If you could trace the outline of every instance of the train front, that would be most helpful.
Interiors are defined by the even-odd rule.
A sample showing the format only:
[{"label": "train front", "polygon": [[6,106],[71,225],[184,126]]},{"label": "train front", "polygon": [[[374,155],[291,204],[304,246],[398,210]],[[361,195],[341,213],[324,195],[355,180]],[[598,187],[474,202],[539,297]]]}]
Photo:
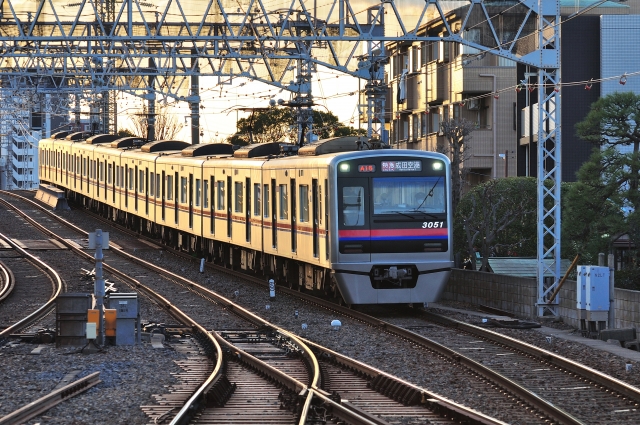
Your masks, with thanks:
[{"label": "train front", "polygon": [[422,303],[438,301],[448,279],[452,265],[452,217],[450,195],[450,163],[446,156],[431,152],[392,150],[376,150],[339,155],[333,163],[332,171],[335,181],[331,205],[334,214],[332,226],[334,230],[332,240],[332,265],[335,279],[346,302],[352,304]]}]

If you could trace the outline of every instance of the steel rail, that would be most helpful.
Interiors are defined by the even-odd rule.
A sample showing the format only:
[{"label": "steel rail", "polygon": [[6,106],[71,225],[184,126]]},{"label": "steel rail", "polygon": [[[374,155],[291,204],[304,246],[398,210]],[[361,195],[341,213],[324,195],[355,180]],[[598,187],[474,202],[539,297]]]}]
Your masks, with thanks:
[{"label": "steel rail", "polygon": [[429,320],[459,329],[487,339],[543,360],[581,376],[591,380],[596,383],[619,393],[639,403],[640,403],[640,389],[589,367],[575,362],[543,349],[496,332],[443,316],[428,312],[421,312]]},{"label": "steel rail", "polygon": [[[530,403],[549,418],[565,424],[584,425],[581,421],[511,380],[479,363],[436,342],[410,331],[367,315],[291,289],[281,288],[279,289],[310,302],[343,314],[433,350],[444,356],[462,364],[482,376],[500,385],[507,390]],[[152,264],[119,250],[113,249],[123,256],[139,264],[143,265],[181,282],[191,289],[205,293],[230,310],[258,326],[266,326],[278,330],[294,339],[301,346],[303,355],[314,357],[306,344],[298,337],[284,330],[280,330],[275,326],[245,309],[235,304],[230,300],[178,275],[159,268]],[[53,214],[48,214],[83,234],[87,232]],[[319,369],[315,369],[311,390],[320,391],[316,384],[319,378]],[[221,268],[222,271],[251,280],[250,276]],[[251,355],[234,348],[244,359],[252,359]],[[103,267],[115,274],[120,273],[113,270],[105,263]],[[265,286],[265,283],[256,279],[255,282]],[[262,363],[259,359],[254,359],[254,363]],[[125,274],[120,277],[131,280]],[[279,383],[286,385],[285,379]],[[452,411],[456,409],[455,405],[451,407]],[[25,200],[37,205],[34,201]],[[266,369],[272,368],[265,364]],[[441,400],[435,397],[431,400]],[[309,391],[310,396],[313,391]]]},{"label": "steel rail", "polygon": [[[280,384],[300,394],[306,394],[305,406],[310,406],[313,393],[307,390],[308,386],[300,382],[234,346],[215,333],[210,333],[162,296],[126,274],[103,262],[103,269],[130,283],[137,288],[143,290],[153,298],[176,319],[189,326],[202,338],[206,337],[216,349],[216,365],[208,378],[194,393],[172,420],[171,425],[187,424],[204,403],[209,392],[222,376],[222,364],[223,358],[221,345],[225,346],[235,354],[239,360],[253,368],[262,372]],[[226,298],[174,273],[167,271],[116,248],[109,248],[128,260],[153,270],[165,276],[177,281],[191,288],[195,288],[213,298],[224,307],[258,326],[266,326],[274,329],[278,328]],[[314,385],[320,380],[320,370],[317,360],[310,349],[294,334],[282,329],[277,329],[281,334],[295,341],[300,348],[301,353],[313,371],[310,382]],[[95,260],[92,256],[78,248],[73,244],[60,237],[20,211],[13,207],[21,216],[42,231],[58,240],[78,255],[90,261]],[[57,220],[83,235],[87,235],[87,232],[48,211],[44,210]],[[9,194],[37,207],[42,208],[39,204],[15,194]],[[304,424],[306,418],[302,417],[300,421],[300,425]]]},{"label": "steel rail", "polygon": [[0,270],[1,278],[4,284],[0,291],[0,302],[7,298],[12,292],[15,286],[15,277],[11,269],[6,266],[1,260],[0,263]]},{"label": "steel rail", "polygon": [[0,418],[0,425],[22,424],[39,415],[58,404],[85,391],[94,386],[102,382],[99,378],[100,371],[98,371],[77,380],[46,395],[7,415]]},{"label": "steel rail", "polygon": [[[446,411],[448,417],[464,417],[469,425],[506,425],[504,422],[488,416],[480,412],[474,411],[439,395],[366,364],[351,358],[305,339],[305,342],[316,352],[320,352],[320,356],[324,358],[328,357],[336,362],[340,365],[363,374],[372,378],[378,377],[382,377],[389,381],[402,385],[407,390],[412,392],[414,397],[420,395],[420,404],[424,405],[432,410]],[[314,390],[327,396],[330,395],[323,390],[315,387]]]},{"label": "steel rail", "polygon": [[5,338],[12,334],[21,330],[48,314],[55,306],[56,299],[62,290],[63,283],[58,273],[40,259],[30,254],[11,241],[9,238],[0,233],[0,239],[4,240],[13,248],[35,265],[43,270],[50,278],[54,284],[54,289],[52,297],[44,304],[36,310],[19,321],[8,327],[0,332],[0,339]]}]

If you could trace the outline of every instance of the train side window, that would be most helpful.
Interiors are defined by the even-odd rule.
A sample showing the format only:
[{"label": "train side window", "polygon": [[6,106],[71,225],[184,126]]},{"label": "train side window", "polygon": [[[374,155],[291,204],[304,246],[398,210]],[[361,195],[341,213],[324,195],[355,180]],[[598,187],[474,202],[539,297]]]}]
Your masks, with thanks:
[{"label": "train side window", "polygon": [[220,210],[224,210],[225,208],[225,182],[223,181],[217,181],[217,209]]},{"label": "train side window", "polygon": [[203,208],[208,208],[209,202],[209,181],[205,179],[203,181]]},{"label": "train side window", "polygon": [[167,187],[166,199],[169,200],[173,200],[173,176],[171,175],[167,175],[167,183],[166,187]]},{"label": "train side window", "polygon": [[128,173],[129,171],[128,181],[129,179],[129,190],[133,190],[134,188],[134,170],[133,168],[129,168]]},{"label": "train side window", "polygon": [[259,183],[255,183],[257,184],[254,184],[254,204],[253,213],[255,216],[259,216],[261,212],[261,188]]},{"label": "train side window", "polygon": [[155,195],[155,173],[151,172],[150,174],[149,183],[149,195],[152,197],[156,196]]},{"label": "train side window", "polygon": [[343,215],[343,223],[347,226],[364,226],[364,210],[365,200],[363,199],[364,189],[362,186],[344,186],[342,195]]},{"label": "train side window", "polygon": [[156,183],[156,187],[155,196],[156,198],[160,198],[161,192],[161,178],[160,174],[157,173],[155,177]]},{"label": "train side window", "polygon": [[99,180],[102,182],[104,182],[105,178],[104,177],[104,164],[101,162],[98,163],[99,176]]},{"label": "train side window", "polygon": [[264,195],[263,216],[267,219],[270,215],[270,209],[269,204],[270,200],[269,193],[269,186],[268,184],[264,184]]},{"label": "train side window", "polygon": [[234,182],[235,199],[234,206],[234,211],[237,212],[243,212],[243,186],[242,182]]},{"label": "train side window", "polygon": [[140,169],[139,172],[139,181],[138,179],[139,185],[138,192],[140,193],[144,193],[144,186],[145,188],[144,179],[145,175],[144,170]]},{"label": "train side window", "polygon": [[201,194],[201,181],[200,179],[196,179],[195,182],[195,206],[200,206]]},{"label": "train side window", "polygon": [[108,172],[107,176],[108,180],[108,184],[112,184],[113,182],[112,178],[113,168],[113,164],[108,164]]},{"label": "train side window", "polygon": [[185,177],[180,177],[180,202],[182,203],[186,203],[187,201],[187,197],[186,199],[187,193],[187,178]]},{"label": "train side window", "polygon": [[285,184],[279,184],[279,219],[288,219],[288,206],[287,185]]},{"label": "train side window", "polygon": [[309,222],[309,185],[300,185],[299,188],[299,201],[298,199],[299,205],[299,218],[300,222]]}]

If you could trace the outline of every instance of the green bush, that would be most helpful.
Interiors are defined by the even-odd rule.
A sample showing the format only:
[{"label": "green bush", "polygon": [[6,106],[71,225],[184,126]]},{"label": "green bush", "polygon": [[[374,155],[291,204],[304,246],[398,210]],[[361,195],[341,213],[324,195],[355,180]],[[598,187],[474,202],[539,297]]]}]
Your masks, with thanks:
[{"label": "green bush", "polygon": [[634,268],[626,269],[615,271],[614,277],[615,279],[615,284],[614,284],[616,288],[634,290],[640,290],[640,269]]}]

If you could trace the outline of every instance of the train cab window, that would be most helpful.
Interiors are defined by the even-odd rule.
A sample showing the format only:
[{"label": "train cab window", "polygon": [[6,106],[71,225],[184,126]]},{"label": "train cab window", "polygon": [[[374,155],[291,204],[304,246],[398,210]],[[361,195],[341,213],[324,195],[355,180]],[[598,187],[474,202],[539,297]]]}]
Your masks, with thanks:
[{"label": "train cab window", "polygon": [[185,177],[181,177],[180,180],[180,202],[182,203],[186,203],[187,201],[187,178]]},{"label": "train cab window", "polygon": [[309,222],[309,185],[299,185],[299,198],[298,202],[299,214],[299,222]]},{"label": "train cab window", "polygon": [[285,220],[283,219],[288,219],[288,206],[287,185],[285,184],[279,184],[279,218]]},{"label": "train cab window", "polygon": [[242,182],[234,182],[235,199],[234,206],[234,211],[237,212],[243,212],[243,186]]},{"label": "train cab window", "polygon": [[201,181],[200,179],[196,179],[195,182],[195,206],[200,206],[201,194]]},{"label": "train cab window", "polygon": [[204,181],[203,179],[203,208],[208,208],[209,204],[209,181],[205,179]]},{"label": "train cab window", "polygon": [[217,181],[217,186],[216,190],[217,194],[217,209],[220,210],[224,210],[225,208],[225,182],[223,181]]},{"label": "train cab window", "polygon": [[254,199],[253,206],[253,215],[256,216],[260,216],[261,212],[261,188],[259,183],[255,183],[257,184],[254,184],[253,195]]},{"label": "train cab window", "polygon": [[264,184],[264,193],[263,216],[267,219],[270,215],[270,209],[269,204],[270,200],[269,193],[269,186],[268,184]]},{"label": "train cab window", "polygon": [[363,186],[344,186],[342,193],[342,203],[343,209],[342,214],[343,220],[343,224],[347,226],[362,226],[365,224],[364,215],[364,206],[366,201],[363,196],[365,192]]},{"label": "train cab window", "polygon": [[401,214],[407,211],[431,213],[444,213],[446,201],[444,178],[435,176],[431,177],[410,177],[401,179],[395,178],[373,178],[374,215],[385,214]]},{"label": "train cab window", "polygon": [[167,175],[167,188],[166,199],[169,200],[173,200],[173,176],[171,175]]}]

